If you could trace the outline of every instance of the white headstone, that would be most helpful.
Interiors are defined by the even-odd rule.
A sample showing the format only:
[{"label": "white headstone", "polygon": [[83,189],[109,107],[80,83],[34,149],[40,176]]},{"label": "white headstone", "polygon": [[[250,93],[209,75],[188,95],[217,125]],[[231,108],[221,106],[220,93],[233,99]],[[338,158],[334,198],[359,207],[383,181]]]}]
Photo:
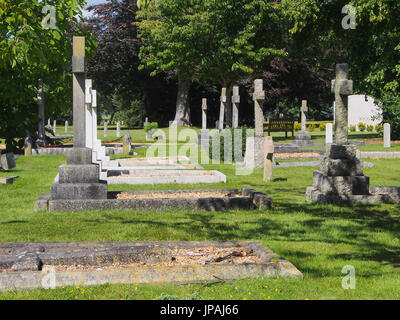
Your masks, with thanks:
[{"label": "white headstone", "polygon": [[391,128],[390,124],[386,123],[384,125],[384,147],[386,148],[390,148],[391,146]]},{"label": "white headstone", "polygon": [[56,120],[54,120],[53,123],[53,130],[55,136],[56,134]]},{"label": "white headstone", "polygon": [[118,120],[116,127],[117,125],[116,134],[116,135],[118,138],[121,137],[120,127],[120,123]]},{"label": "white headstone", "polygon": [[[352,95],[348,97],[348,125],[350,126],[354,125],[359,132],[358,124],[361,122],[367,125],[371,125],[375,126],[381,123],[382,110],[375,103],[373,98],[365,95]],[[377,117],[376,119],[373,117]]]},{"label": "white headstone", "polygon": [[86,79],[85,82],[85,121],[86,143],[86,147],[92,149],[93,147],[93,130],[92,125],[93,127],[92,108],[92,80],[90,79]]},{"label": "white headstone", "polygon": [[104,137],[107,137],[108,135],[108,121],[104,121]]},{"label": "white headstone", "polygon": [[69,132],[68,131],[68,125],[69,125],[67,120],[66,122],[65,120],[65,133]]},{"label": "white headstone", "polygon": [[333,125],[332,123],[328,123],[326,126],[326,144],[332,144],[333,142]]}]

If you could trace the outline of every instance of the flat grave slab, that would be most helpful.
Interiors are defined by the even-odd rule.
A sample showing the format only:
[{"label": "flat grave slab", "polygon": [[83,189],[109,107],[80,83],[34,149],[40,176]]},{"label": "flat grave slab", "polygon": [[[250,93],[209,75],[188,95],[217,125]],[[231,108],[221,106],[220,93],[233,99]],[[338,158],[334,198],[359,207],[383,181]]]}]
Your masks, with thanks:
[{"label": "flat grave slab", "polygon": [[35,202],[35,211],[66,212],[73,212],[97,210],[146,211],[152,211],[161,212],[169,210],[208,211],[251,210],[259,209],[262,210],[269,210],[272,206],[272,199],[268,196],[255,190],[243,188],[241,193],[236,189],[212,189],[196,190],[140,191],[134,191],[108,192],[108,198],[101,200],[51,200],[48,194],[42,196]]},{"label": "flat grave slab", "polygon": [[11,177],[1,178],[0,179],[0,184],[13,184],[15,179],[19,178],[19,176],[9,176]]},{"label": "flat grave slab", "polygon": [[221,242],[131,242],[109,243],[0,243],[0,291],[42,288],[52,288],[70,286],[86,286],[107,284],[170,284],[201,283],[220,280],[233,280],[247,278],[270,277],[290,277],[302,279],[303,275],[294,265],[280,257],[267,248],[256,242],[243,242],[225,241]]},{"label": "flat grave slab", "polygon": [[106,161],[103,162],[103,168],[107,169],[112,168],[116,168],[120,167],[127,168],[150,167],[154,167],[171,166],[177,165],[183,163],[190,165],[190,159],[187,157],[151,157],[147,158],[131,158]]},{"label": "flat grave slab", "polygon": [[210,183],[226,183],[226,176],[218,171],[192,170],[137,170],[107,170],[107,173],[102,172],[101,179],[105,181],[110,185],[115,184],[144,185],[169,184],[187,184]]}]

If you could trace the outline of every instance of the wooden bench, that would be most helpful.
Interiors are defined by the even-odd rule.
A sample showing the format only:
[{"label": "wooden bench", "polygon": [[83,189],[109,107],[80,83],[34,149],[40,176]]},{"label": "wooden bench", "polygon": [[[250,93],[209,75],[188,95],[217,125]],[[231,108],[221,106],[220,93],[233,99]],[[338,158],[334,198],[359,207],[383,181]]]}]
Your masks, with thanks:
[{"label": "wooden bench", "polygon": [[268,125],[267,123],[264,127],[264,131],[268,131],[268,136],[270,136],[272,131],[273,132],[280,132],[285,131],[285,137],[288,138],[288,132],[292,132],[292,137],[294,137],[294,127],[295,121],[286,119],[270,119]]}]

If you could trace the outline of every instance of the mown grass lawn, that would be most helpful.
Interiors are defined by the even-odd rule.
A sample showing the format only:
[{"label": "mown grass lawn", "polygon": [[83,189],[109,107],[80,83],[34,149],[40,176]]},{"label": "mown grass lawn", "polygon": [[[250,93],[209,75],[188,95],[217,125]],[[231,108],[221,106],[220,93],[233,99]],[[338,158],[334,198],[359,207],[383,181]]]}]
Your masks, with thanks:
[{"label": "mown grass lawn", "polygon": [[[0,299],[155,299],[164,293],[182,299],[189,296],[206,299],[400,299],[400,205],[313,205],[305,201],[305,188],[312,184],[312,167],[274,169],[275,182],[262,183],[262,170],[256,170],[251,176],[236,176],[233,165],[204,165],[208,169],[218,169],[229,177],[227,184],[198,185],[111,186],[109,190],[228,188],[252,187],[273,197],[274,206],[272,211],[235,211],[211,213],[203,212],[170,211],[165,213],[115,211],[71,213],[35,213],[33,209],[34,201],[41,195],[49,191],[59,165],[65,162],[64,156],[42,156],[38,157],[23,157],[17,160],[17,168],[9,173],[0,172],[0,176],[17,175],[21,177],[12,185],[0,185],[0,242],[49,241],[153,241],[180,240],[184,241],[229,240],[241,240],[258,241],[294,264],[304,275],[304,280],[282,279],[251,279],[222,284],[194,284],[182,286],[130,285],[109,285],[80,288],[71,287],[52,290],[40,290],[0,293]],[[398,160],[375,160],[376,167],[364,171],[370,176],[373,185],[400,185],[400,168]],[[356,270],[356,290],[346,290],[342,289],[342,267],[352,265]]]}]

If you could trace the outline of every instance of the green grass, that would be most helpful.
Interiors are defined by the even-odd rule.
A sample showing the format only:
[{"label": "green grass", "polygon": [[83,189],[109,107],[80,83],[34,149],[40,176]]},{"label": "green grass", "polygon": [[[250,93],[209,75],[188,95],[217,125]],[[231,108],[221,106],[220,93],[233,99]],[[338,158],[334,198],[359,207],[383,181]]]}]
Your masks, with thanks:
[{"label": "green grass", "polygon": [[[158,241],[180,240],[184,241],[229,240],[246,240],[259,241],[292,263],[304,273],[304,280],[282,279],[250,279],[231,282],[235,285],[226,284],[194,284],[182,286],[132,285],[109,285],[81,288],[61,288],[54,290],[39,290],[1,293],[0,299],[153,299],[164,293],[181,298],[195,293],[206,299],[399,299],[400,269],[400,205],[362,205],[346,206],[309,204],[305,200],[305,188],[312,184],[312,167],[274,169],[274,182],[262,183],[262,170],[256,170],[252,176],[236,176],[233,165],[204,165],[208,169],[218,169],[228,176],[228,184],[197,185],[111,186],[109,190],[228,188],[252,187],[273,197],[274,208],[270,211],[188,212],[184,210],[160,213],[150,212],[101,211],[74,213],[35,213],[33,209],[34,201],[41,195],[49,191],[59,165],[65,162],[64,156],[43,156],[38,157],[23,157],[17,160],[17,168],[9,173],[0,172],[0,176],[20,175],[14,185],[0,185],[1,212],[0,219],[0,242],[43,241]],[[400,167],[397,160],[375,160],[376,167],[364,171],[370,176],[373,185],[400,185]],[[344,290],[341,285],[343,275],[340,270],[346,265],[355,266],[357,274],[357,290]]]}]

